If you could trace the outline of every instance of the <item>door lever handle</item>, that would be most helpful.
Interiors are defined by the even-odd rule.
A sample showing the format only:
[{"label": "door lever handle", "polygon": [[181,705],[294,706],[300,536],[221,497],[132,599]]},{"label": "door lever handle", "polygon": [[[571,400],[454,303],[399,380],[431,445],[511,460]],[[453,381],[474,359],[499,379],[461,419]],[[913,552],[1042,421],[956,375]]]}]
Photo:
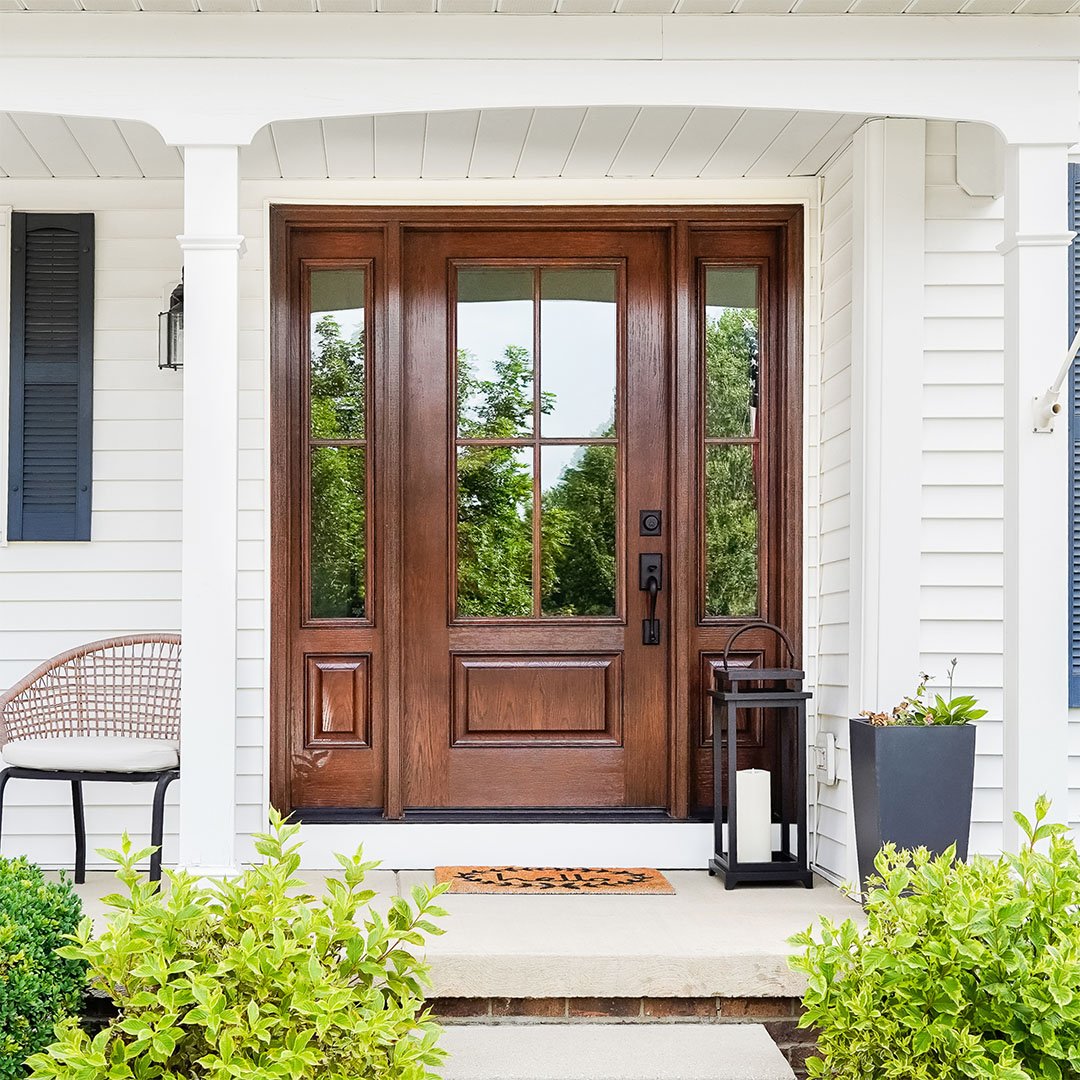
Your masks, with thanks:
[{"label": "door lever handle", "polygon": [[639,588],[648,593],[648,615],[643,621],[643,645],[659,645],[661,637],[659,621],[656,617],[656,610],[658,594],[662,588],[663,556],[658,553],[644,553],[639,556]]}]

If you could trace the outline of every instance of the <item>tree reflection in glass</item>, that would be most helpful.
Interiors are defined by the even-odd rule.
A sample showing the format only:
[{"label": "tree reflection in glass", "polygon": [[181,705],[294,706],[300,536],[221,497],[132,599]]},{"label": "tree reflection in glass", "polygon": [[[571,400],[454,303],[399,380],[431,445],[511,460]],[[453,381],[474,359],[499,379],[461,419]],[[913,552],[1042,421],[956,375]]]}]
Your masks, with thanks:
[{"label": "tree reflection in glass", "polygon": [[313,619],[357,619],[366,617],[366,543],[366,381],[364,311],[364,272],[360,270],[322,270],[311,272],[311,308],[309,334],[310,436],[315,441],[310,450],[310,614]]},{"label": "tree reflection in glass", "polygon": [[757,271],[752,268],[720,268],[707,270],[704,336],[704,409],[705,413],[704,506],[705,617],[749,617],[759,612],[759,543],[756,457],[760,449],[756,431],[759,349],[759,312],[757,304]]}]

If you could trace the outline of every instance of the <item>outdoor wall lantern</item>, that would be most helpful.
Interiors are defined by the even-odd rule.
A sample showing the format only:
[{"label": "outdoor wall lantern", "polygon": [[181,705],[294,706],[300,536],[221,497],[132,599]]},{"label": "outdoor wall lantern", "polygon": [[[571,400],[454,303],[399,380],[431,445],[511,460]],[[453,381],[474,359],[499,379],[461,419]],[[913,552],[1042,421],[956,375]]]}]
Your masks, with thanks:
[{"label": "outdoor wall lantern", "polygon": [[184,287],[182,278],[180,282],[171,292],[167,309],[159,314],[159,369],[177,370],[183,366]]},{"label": "outdoor wall lantern", "polygon": [[[807,815],[806,704],[811,694],[803,689],[805,672],[795,668],[795,654],[788,636],[774,624],[755,622],[740,627],[729,640],[716,673],[716,687],[708,692],[712,701],[714,742],[714,854],[709,863],[709,874],[722,876],[727,890],[741,883],[799,883],[810,889],[815,883],[809,864]],[[772,773],[756,769],[737,770],[737,737],[740,714],[767,708],[776,719],[778,748],[779,787],[774,796]],[[735,641],[749,631],[772,633],[786,648],[790,666],[773,668],[731,667],[730,656]],[[774,827],[779,817],[779,849],[773,849]]]}]

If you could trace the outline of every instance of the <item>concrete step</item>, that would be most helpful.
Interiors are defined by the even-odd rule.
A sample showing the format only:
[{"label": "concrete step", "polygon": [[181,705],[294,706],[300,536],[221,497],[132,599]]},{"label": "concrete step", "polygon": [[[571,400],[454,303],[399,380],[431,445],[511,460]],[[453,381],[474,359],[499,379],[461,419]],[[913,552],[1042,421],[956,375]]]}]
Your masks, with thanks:
[{"label": "concrete step", "polygon": [[447,1027],[442,1042],[450,1057],[441,1070],[444,1080],[793,1080],[792,1070],[762,1025],[750,1024],[666,1024],[635,1025],[581,1024],[466,1024]]}]

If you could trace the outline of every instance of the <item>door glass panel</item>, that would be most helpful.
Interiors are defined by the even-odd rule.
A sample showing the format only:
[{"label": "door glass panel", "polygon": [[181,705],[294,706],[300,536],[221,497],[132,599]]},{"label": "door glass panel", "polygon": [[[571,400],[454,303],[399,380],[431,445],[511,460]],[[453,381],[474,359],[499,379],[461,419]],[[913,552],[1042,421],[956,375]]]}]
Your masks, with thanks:
[{"label": "door glass panel", "polygon": [[618,569],[616,546],[617,495],[616,488],[616,446],[604,444],[584,445],[548,445],[541,447],[542,522],[542,614],[553,616],[614,616],[616,609],[616,584]]},{"label": "door glass panel", "polygon": [[459,616],[484,617],[529,616],[533,610],[533,488],[532,449],[503,446],[463,446],[457,452],[457,609]]},{"label": "door glass panel", "polygon": [[316,619],[361,619],[366,613],[366,450],[362,447],[352,446],[342,447],[318,446],[311,450],[310,549],[311,597],[311,616]]},{"label": "door glass panel", "polygon": [[543,403],[542,435],[554,438],[610,437],[615,434],[617,342],[616,270],[610,268],[546,269],[541,272],[541,355]]},{"label": "door glass panel", "polygon": [[365,274],[363,270],[317,270],[311,272],[309,330],[311,435],[318,439],[363,439],[365,435]]},{"label": "door glass panel", "polygon": [[707,445],[705,453],[705,615],[713,617],[743,617],[758,614],[758,509],[754,461],[755,447],[747,444],[730,443]]},{"label": "door glass panel", "polygon": [[707,269],[705,275],[704,344],[705,392],[705,434],[711,438],[754,437],[756,427],[759,343],[758,270],[752,267]]},{"label": "door glass panel", "polygon": [[457,338],[453,349],[457,371],[456,617],[614,617],[620,559],[616,548],[617,440],[615,425],[618,360],[617,270],[585,265],[573,268],[507,267],[459,268],[457,276]]},{"label": "door glass panel", "polygon": [[534,271],[499,268],[459,269],[457,276],[457,435],[461,438],[510,438],[530,436],[534,428],[533,348],[534,344]]}]

